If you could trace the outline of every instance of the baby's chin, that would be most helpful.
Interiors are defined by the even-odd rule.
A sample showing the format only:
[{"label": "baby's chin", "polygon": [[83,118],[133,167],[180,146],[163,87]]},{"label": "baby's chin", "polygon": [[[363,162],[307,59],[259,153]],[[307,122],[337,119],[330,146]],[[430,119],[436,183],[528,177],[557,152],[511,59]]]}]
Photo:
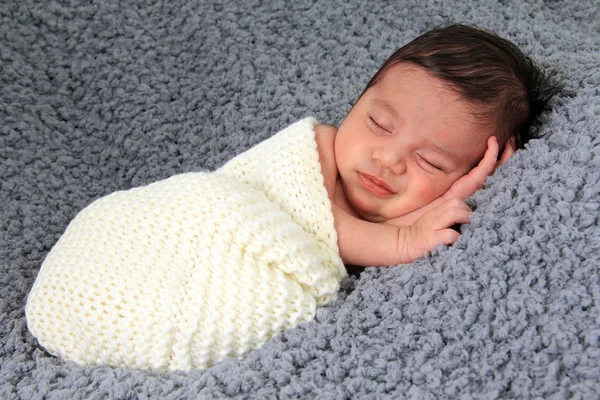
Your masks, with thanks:
[{"label": "baby's chin", "polygon": [[390,210],[370,210],[367,208],[362,207],[358,204],[349,203],[359,218],[370,222],[383,224],[389,221],[392,225],[410,225],[414,220],[418,218],[414,213],[419,211],[420,207],[401,210],[393,210],[397,212],[392,215],[388,215],[384,212]]},{"label": "baby's chin", "polygon": [[365,210],[358,206],[351,203],[350,204],[353,209],[360,218],[366,221],[372,222],[375,223],[382,223],[386,222],[389,218],[387,218],[378,213],[369,210]]},{"label": "baby's chin", "polygon": [[[347,192],[347,187],[343,184],[344,193],[347,204],[351,209],[353,216],[366,221],[377,223],[384,223],[390,220],[393,220],[400,215],[386,215],[385,210],[383,210],[376,205],[361,196],[357,196],[355,197]],[[409,214],[415,210],[411,210],[403,214]]]}]

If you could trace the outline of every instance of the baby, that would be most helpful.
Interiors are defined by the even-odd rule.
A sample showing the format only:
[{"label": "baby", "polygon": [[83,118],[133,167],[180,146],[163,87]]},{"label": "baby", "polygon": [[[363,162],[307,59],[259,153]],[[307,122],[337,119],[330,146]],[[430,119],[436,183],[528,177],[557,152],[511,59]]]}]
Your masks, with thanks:
[{"label": "baby", "polygon": [[[546,107],[550,98],[557,90],[535,64],[512,43],[486,31],[463,25],[453,25],[425,33],[400,49],[389,58],[371,80],[339,128],[318,124],[315,129],[320,161],[327,191],[333,206],[333,212],[341,257],[346,264],[365,266],[392,265],[411,262],[441,244],[453,244],[460,235],[452,226],[469,222],[471,210],[464,201],[483,185],[485,178],[537,133],[530,131],[533,122]],[[500,148],[505,148],[499,158]]]},{"label": "baby", "polygon": [[515,46],[486,32],[462,25],[431,31],[399,50],[376,74],[339,128],[318,124],[313,117],[298,121],[261,143],[240,154],[215,171],[181,174],[138,188],[112,193],[91,203],[76,216],[45,259],[28,298],[26,309],[28,327],[41,344],[51,353],[83,365],[104,364],[154,370],[187,370],[207,367],[227,357],[241,357],[283,330],[313,319],[317,307],[336,299],[347,265],[374,266],[408,263],[441,244],[453,244],[459,236],[452,226],[469,222],[470,209],[463,201],[481,187],[488,176],[530,138],[529,127],[554,90],[540,72]]}]

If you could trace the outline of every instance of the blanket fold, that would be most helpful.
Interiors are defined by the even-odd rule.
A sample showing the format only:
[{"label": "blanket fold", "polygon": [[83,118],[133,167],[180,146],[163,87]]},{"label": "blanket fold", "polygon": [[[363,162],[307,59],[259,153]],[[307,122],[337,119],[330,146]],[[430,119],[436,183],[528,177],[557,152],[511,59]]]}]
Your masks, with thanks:
[{"label": "blanket fold", "polygon": [[346,275],[338,250],[331,207],[323,182],[314,135],[315,119],[308,118],[294,124],[232,160],[216,171],[182,174],[143,187],[113,193],[92,203],[78,214],[46,258],[30,294],[26,308],[28,327],[38,340],[50,353],[81,364],[103,364],[158,370],[187,370],[207,367],[226,357],[239,357],[256,348],[284,329],[313,319],[316,307],[336,298],[340,280]]}]

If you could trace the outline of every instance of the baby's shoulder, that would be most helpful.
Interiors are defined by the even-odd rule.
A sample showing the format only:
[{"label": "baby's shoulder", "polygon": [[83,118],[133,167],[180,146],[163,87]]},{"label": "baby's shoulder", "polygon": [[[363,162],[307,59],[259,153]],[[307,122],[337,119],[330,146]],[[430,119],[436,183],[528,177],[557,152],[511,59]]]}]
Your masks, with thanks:
[{"label": "baby's shoulder", "polygon": [[314,126],[315,135],[315,139],[319,156],[319,162],[321,166],[321,172],[324,178],[324,184],[329,196],[330,200],[333,201],[335,190],[335,183],[338,172],[336,163],[334,146],[335,142],[335,134],[337,133],[337,129],[330,125],[320,124]]},{"label": "baby's shoulder", "polygon": [[333,151],[334,144],[337,131],[337,128],[331,125],[323,124],[318,124],[314,126],[315,138],[318,146],[321,151]]},{"label": "baby's shoulder", "polygon": [[331,125],[323,124],[318,124],[314,126],[315,138],[320,155],[321,161],[322,162],[326,160],[328,161],[333,160],[334,154],[334,149],[335,137],[337,132],[337,128]]},{"label": "baby's shoulder", "polygon": [[314,128],[316,134],[334,135],[337,133],[337,129],[335,126],[327,124],[316,124]]}]

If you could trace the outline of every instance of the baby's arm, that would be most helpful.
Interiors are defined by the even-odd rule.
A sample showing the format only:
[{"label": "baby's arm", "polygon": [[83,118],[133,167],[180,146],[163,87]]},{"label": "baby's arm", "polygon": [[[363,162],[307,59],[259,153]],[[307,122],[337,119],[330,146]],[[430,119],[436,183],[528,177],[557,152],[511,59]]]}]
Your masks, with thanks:
[{"label": "baby's arm", "polygon": [[450,227],[458,223],[468,223],[471,210],[465,203],[457,199],[452,199],[444,202],[437,207],[427,212],[410,226],[399,226],[369,222],[352,216],[337,205],[333,203],[333,212],[341,257],[346,264],[365,266],[373,266],[392,265],[408,263],[423,257],[426,251],[430,251],[440,244],[453,244],[461,235]]}]

